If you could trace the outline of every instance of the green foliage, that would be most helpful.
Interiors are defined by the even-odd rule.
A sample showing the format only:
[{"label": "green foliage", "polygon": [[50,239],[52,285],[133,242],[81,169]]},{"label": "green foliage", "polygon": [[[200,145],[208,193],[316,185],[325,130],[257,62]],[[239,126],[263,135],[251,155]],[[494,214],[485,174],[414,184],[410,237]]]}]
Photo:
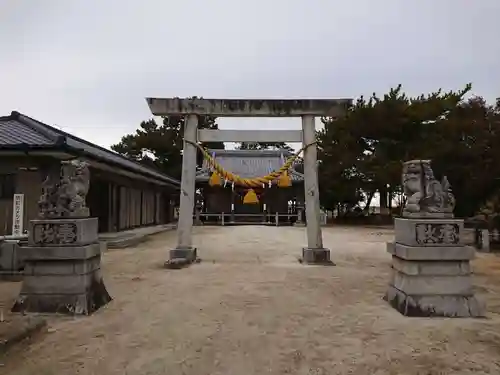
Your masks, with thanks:
[{"label": "green foliage", "polygon": [[485,201],[499,190],[500,165],[495,161],[500,159],[500,104],[489,106],[480,98],[472,98],[464,102],[463,98],[471,89],[470,83],[462,90],[443,93],[440,89],[433,93],[412,98],[407,96],[399,86],[380,98],[373,94],[368,100],[360,97],[344,117],[336,119],[323,118],[324,129],[318,132],[320,167],[320,195],[322,206],[330,209],[339,205],[352,206],[354,201],[361,202],[363,192],[369,195],[374,192],[388,190],[392,194],[400,189],[402,162],[413,159],[430,159],[437,176],[448,175],[457,199],[456,215],[461,216],[471,216]]},{"label": "green foliage", "polygon": [[255,150],[276,149],[283,149],[292,152],[294,151],[293,148],[288,145],[284,142],[241,142],[239,146],[235,147],[238,149],[243,150]]},{"label": "green foliage", "polygon": [[495,199],[500,190],[500,165],[498,161],[500,157],[500,106],[488,106],[482,98],[472,98],[458,107],[442,125],[446,138],[436,149],[433,160],[434,169],[438,175],[447,175],[453,188],[457,201],[457,206],[455,212],[456,216],[472,216],[490,199]]},{"label": "green foliage", "polygon": [[[349,210],[376,192],[388,192],[393,195],[401,191],[402,162],[413,159],[431,159],[434,171],[438,180],[446,174],[451,184],[457,200],[456,215],[460,217],[472,216],[491,199],[499,200],[500,184],[500,99],[493,107],[479,97],[463,100],[472,87],[469,83],[462,90],[445,92],[439,91],[411,98],[403,92],[400,85],[381,97],[374,94],[367,99],[363,97],[359,98],[345,116],[338,118],[322,118],[324,128],[317,132],[319,167],[320,199],[323,208]],[[124,136],[119,143],[111,147],[116,151],[158,169],[178,179],[181,175],[184,117],[172,116],[163,119],[162,125],[150,120],[142,122],[135,133]],[[237,148],[258,150],[271,149],[284,149],[294,152],[286,143],[243,143]],[[218,129],[216,119],[212,117],[199,117],[199,128]],[[221,142],[213,144],[204,144],[210,148],[224,148]]]},{"label": "green foliage", "polygon": [[[135,133],[123,136],[119,143],[111,146],[114,151],[138,161],[152,167],[156,168],[172,177],[179,179],[181,178],[184,120],[184,116],[169,116],[163,118],[162,124],[158,124],[154,119],[142,122]],[[205,116],[199,116],[198,128],[217,129],[218,127],[215,117]],[[204,147],[216,149],[223,149],[225,145],[221,142],[203,143]],[[198,164],[200,165],[202,161],[202,155],[198,152]]]}]

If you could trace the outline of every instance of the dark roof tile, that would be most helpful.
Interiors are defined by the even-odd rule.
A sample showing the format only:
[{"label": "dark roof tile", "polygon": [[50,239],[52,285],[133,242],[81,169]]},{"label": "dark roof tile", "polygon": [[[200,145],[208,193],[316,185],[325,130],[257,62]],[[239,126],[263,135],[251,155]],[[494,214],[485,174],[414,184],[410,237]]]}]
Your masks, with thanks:
[{"label": "dark roof tile", "polygon": [[5,147],[14,148],[18,147],[23,148],[30,147],[34,148],[43,147],[57,147],[63,145],[77,152],[82,152],[90,156],[122,167],[164,182],[179,186],[181,182],[164,174],[130,159],[119,154],[84,140],[24,115],[14,111],[10,116],[0,117],[0,149]]},{"label": "dark roof tile", "polygon": [[0,119],[0,147],[3,145],[9,145],[9,146],[18,144],[39,145],[50,145],[54,143],[53,139],[50,139],[26,125],[14,119],[7,118],[6,120]]},{"label": "dark roof tile", "polygon": [[[285,150],[209,150],[210,154],[215,157],[216,161],[225,169],[244,178],[260,177],[280,168],[292,154]],[[210,174],[208,163],[204,161],[201,172],[196,175],[199,181],[207,180]],[[303,181],[303,175],[292,169],[290,175],[293,181]]]}]

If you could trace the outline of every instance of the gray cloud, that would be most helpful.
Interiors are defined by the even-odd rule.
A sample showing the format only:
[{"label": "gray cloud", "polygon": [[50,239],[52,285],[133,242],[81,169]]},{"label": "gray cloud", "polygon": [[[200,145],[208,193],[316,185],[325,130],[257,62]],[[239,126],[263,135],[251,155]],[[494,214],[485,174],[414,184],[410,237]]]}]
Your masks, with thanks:
[{"label": "gray cloud", "polygon": [[[498,94],[500,50],[496,45],[500,29],[497,17],[500,12],[500,3],[496,0],[469,1],[463,0],[380,0],[337,1],[333,0],[255,0],[251,2],[239,0],[188,0],[180,1],[146,0],[140,1],[98,0],[0,0],[0,114],[7,114],[14,109],[107,147],[151,115],[143,97],[152,96],[256,97],[356,97],[361,94],[382,93],[401,82],[411,95],[438,89],[459,89],[470,80],[474,92],[492,101]],[[221,127],[299,128],[299,121],[295,119],[221,119]]]}]

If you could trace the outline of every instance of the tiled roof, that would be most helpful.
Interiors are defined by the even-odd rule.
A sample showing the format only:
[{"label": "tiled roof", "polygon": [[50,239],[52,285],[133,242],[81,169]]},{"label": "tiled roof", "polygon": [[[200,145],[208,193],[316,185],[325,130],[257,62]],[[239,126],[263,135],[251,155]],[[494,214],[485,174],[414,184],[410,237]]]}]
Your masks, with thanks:
[{"label": "tiled roof", "polygon": [[13,150],[18,149],[65,149],[79,154],[83,154],[90,157],[122,168],[176,186],[181,186],[179,181],[164,174],[121,155],[67,133],[17,112],[13,111],[10,116],[0,117],[0,150],[5,149]]},{"label": "tiled roof", "polygon": [[50,145],[54,143],[54,140],[39,132],[34,129],[28,128],[18,122],[20,121],[13,119],[7,118],[4,120],[0,118],[0,147],[4,145],[21,144],[44,145]]},{"label": "tiled roof", "polygon": [[[209,152],[223,168],[244,178],[260,177],[280,168],[292,154],[285,150],[208,150]],[[202,168],[197,174],[197,181],[206,181],[211,174],[208,164],[204,161]],[[292,181],[303,181],[303,175],[291,168],[290,175]]]}]

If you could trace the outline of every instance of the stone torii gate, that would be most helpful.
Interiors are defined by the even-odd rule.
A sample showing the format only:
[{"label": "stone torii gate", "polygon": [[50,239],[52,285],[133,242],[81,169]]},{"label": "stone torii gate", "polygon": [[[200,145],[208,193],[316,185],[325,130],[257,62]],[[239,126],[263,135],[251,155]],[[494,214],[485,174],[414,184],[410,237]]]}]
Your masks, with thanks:
[{"label": "stone torii gate", "polygon": [[[315,142],[315,116],[337,117],[343,115],[352,103],[352,99],[311,99],[301,100],[251,99],[147,98],[147,102],[153,115],[158,116],[186,116],[184,139],[188,142],[184,142],[179,216],[177,232],[178,236],[177,248],[171,250],[169,263],[173,261],[184,264],[196,261],[197,249],[193,247],[192,240],[193,212],[194,208],[197,148],[190,142],[302,142],[304,146]],[[320,219],[320,210],[317,165],[317,147],[307,147],[304,151],[304,171],[305,203],[307,226],[307,247],[303,248],[303,262],[309,264],[330,263],[330,251],[323,247]],[[270,130],[266,131],[220,130],[198,129],[198,116],[209,116],[219,117],[302,117],[302,130]]]}]

